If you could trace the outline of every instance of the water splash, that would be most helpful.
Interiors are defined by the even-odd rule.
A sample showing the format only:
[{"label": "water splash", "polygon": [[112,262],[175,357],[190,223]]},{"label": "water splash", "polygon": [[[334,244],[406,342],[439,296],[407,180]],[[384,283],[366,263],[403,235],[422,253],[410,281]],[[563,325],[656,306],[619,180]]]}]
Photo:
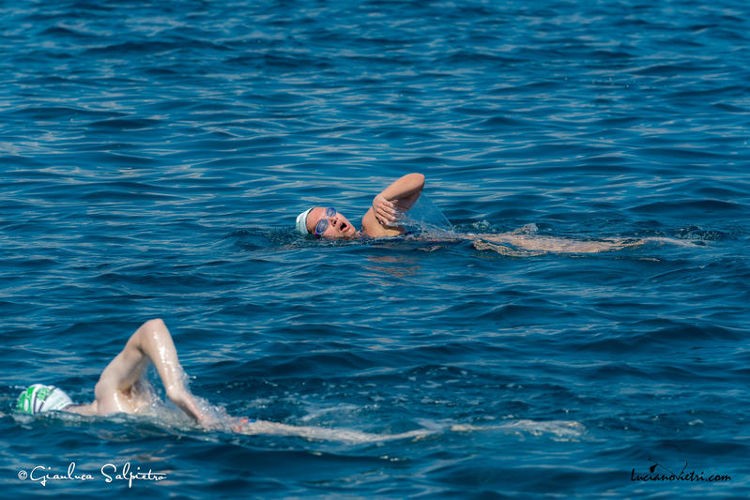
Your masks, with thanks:
[{"label": "water splash", "polygon": [[424,233],[425,232],[433,233],[435,232],[440,233],[451,232],[453,228],[452,224],[447,218],[440,208],[435,205],[425,194],[422,194],[415,204],[409,210],[403,217],[402,225],[414,232]]}]

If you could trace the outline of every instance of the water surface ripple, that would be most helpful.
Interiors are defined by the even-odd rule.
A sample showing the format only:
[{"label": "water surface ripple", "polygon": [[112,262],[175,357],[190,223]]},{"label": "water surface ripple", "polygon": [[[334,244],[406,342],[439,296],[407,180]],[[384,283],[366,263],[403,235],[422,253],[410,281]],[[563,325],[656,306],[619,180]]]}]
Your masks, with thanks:
[{"label": "water surface ripple", "polygon": [[[8,496],[61,495],[98,497],[114,490],[97,474],[102,465],[127,463],[169,475],[163,483],[136,481],[131,488],[148,497],[453,496],[745,497],[750,495],[748,302],[750,72],[748,7],[740,0],[579,2],[544,0],[540,2],[251,1],[102,2],[67,0],[0,4],[0,118],[0,305],[5,349],[0,353],[0,482]],[[196,394],[231,413],[299,425],[387,434],[428,428],[428,438],[357,444],[290,437],[226,435],[136,418],[82,421],[51,418],[24,420],[11,415],[16,394],[30,382],[56,383],[81,402],[91,398],[98,375],[140,322],[156,316],[167,320]],[[691,246],[653,245],[606,254],[511,257],[474,249],[470,244],[399,241],[330,244],[304,240],[293,233],[294,215],[311,204],[331,204],[357,222],[375,194],[393,179],[412,170],[427,175],[426,194],[460,232],[502,232],[534,223],[542,235],[581,238],[657,236],[697,243]],[[73,460],[79,472],[97,473],[95,481],[21,481],[17,473],[42,464],[62,475]],[[730,481],[637,481],[654,466],[657,473],[682,470],[732,476]]]}]

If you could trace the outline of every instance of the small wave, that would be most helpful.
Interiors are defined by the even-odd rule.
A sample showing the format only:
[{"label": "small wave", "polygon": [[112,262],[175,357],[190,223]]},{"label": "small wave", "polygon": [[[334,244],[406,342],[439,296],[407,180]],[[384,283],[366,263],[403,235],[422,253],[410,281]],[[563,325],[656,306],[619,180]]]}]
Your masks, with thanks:
[{"label": "small wave", "polygon": [[160,120],[145,118],[112,118],[93,122],[89,125],[94,128],[102,129],[106,130],[125,131],[139,130],[152,128],[161,123]]},{"label": "small wave", "polygon": [[668,213],[675,212],[683,214],[692,211],[704,213],[706,211],[717,212],[742,211],[746,208],[744,205],[727,201],[711,199],[703,200],[690,200],[664,201],[648,203],[635,206],[631,210],[641,213]]}]

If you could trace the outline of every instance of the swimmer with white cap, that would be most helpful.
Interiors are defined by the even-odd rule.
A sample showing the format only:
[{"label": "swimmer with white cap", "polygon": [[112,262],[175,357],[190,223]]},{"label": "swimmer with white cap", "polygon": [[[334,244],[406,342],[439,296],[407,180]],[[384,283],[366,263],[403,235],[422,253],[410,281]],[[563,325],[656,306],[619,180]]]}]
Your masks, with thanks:
[{"label": "swimmer with white cap", "polygon": [[338,212],[332,207],[317,206],[309,208],[298,215],[296,219],[296,231],[303,235],[311,235],[316,238],[335,239],[352,239],[364,236],[374,238],[398,236],[404,233],[404,229],[398,225],[399,215],[409,210],[419,197],[422,191],[425,179],[421,173],[412,173],[404,176],[395,181],[374,197],[372,204],[362,219],[362,228],[360,232],[343,214]]},{"label": "swimmer with white cap", "polygon": [[[352,239],[360,237],[378,238],[399,236],[405,233],[404,228],[398,225],[401,215],[410,209],[419,198],[425,183],[424,174],[412,173],[399,178],[374,197],[372,204],[362,219],[361,231],[357,230],[345,216],[332,207],[317,206],[309,208],[298,215],[296,219],[296,229],[298,233],[326,239]],[[684,244],[676,240],[667,238],[608,238],[585,241],[541,235],[522,230],[504,233],[485,233],[481,234],[452,232],[448,235],[439,235],[439,241],[467,240],[480,250],[491,250],[503,254],[520,256],[550,253],[596,253],[636,247],[649,242]],[[435,238],[431,234],[425,238]]]}]

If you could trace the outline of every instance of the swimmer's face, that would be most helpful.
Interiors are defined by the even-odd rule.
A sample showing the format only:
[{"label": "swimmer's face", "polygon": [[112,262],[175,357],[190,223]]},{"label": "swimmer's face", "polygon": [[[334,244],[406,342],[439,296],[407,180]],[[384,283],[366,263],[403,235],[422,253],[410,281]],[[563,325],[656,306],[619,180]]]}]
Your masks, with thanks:
[{"label": "swimmer's face", "polygon": [[347,218],[333,209],[325,207],[316,207],[307,215],[306,225],[308,232],[322,238],[331,239],[351,239],[356,237],[357,233],[357,229],[350,222]]}]

